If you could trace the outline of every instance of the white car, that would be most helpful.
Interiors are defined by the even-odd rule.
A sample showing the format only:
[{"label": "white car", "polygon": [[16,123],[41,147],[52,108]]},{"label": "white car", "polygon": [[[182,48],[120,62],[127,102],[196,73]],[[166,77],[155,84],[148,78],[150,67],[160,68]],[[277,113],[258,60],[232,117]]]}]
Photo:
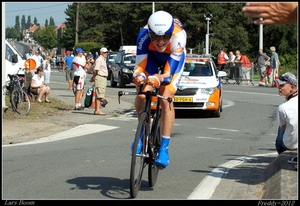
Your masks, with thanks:
[{"label": "white car", "polygon": [[225,71],[218,71],[215,64],[211,58],[201,58],[198,56],[187,56],[184,70],[176,93],[174,99],[174,106],[175,110],[205,110],[209,112],[211,116],[216,117],[220,117],[220,113],[222,112],[222,91],[223,93],[222,77],[226,77],[227,75]]}]

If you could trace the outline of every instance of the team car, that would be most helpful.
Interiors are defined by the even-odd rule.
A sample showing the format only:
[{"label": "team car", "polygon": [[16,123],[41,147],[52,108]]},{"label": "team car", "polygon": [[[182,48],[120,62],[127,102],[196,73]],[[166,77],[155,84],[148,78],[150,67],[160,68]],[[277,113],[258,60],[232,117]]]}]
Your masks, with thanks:
[{"label": "team car", "polygon": [[220,117],[222,110],[222,91],[223,93],[222,77],[226,77],[227,75],[225,71],[219,71],[211,57],[201,57],[198,55],[191,55],[186,57],[185,67],[180,81],[178,87],[177,91],[174,97],[174,106],[175,110],[204,110],[209,112],[211,116],[216,117]]}]

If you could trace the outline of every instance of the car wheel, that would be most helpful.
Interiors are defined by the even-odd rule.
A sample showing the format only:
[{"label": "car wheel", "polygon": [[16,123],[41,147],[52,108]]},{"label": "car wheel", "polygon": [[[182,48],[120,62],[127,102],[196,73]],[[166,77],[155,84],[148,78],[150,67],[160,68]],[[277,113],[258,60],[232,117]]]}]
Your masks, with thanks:
[{"label": "car wheel", "polygon": [[115,82],[113,77],[113,73],[111,71],[110,78],[110,83],[111,87],[116,87],[117,86],[117,82]]},{"label": "car wheel", "polygon": [[125,87],[125,85],[122,80],[121,75],[122,74],[119,74],[118,79],[119,84],[119,88],[121,88]]}]

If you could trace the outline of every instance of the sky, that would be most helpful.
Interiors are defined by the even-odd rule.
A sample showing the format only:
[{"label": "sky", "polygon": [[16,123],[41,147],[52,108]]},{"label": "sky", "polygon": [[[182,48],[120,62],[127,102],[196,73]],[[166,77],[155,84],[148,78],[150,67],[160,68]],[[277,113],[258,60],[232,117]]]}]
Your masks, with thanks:
[{"label": "sky", "polygon": [[22,17],[24,14],[25,18],[25,22],[27,22],[28,15],[29,16],[31,16],[31,21],[33,24],[34,18],[36,18],[38,23],[42,26],[46,25],[45,24],[46,19],[47,19],[49,24],[50,18],[51,17],[52,17],[56,26],[58,26],[62,23],[65,22],[65,18],[68,16],[63,12],[67,9],[68,5],[70,5],[74,2],[46,2],[48,3],[40,2],[5,2],[5,28],[9,27],[13,27],[15,26],[15,22],[16,16],[19,16],[21,22]]}]

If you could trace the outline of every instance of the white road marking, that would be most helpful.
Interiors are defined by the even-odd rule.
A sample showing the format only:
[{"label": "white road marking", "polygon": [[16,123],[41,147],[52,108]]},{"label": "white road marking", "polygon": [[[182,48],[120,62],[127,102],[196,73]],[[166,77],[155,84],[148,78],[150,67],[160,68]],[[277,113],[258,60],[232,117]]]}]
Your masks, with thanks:
[{"label": "white road marking", "polygon": [[221,140],[232,140],[230,139],[223,138],[219,138],[205,137],[197,137],[195,138],[204,139],[208,139]]},{"label": "white road marking", "polygon": [[214,128],[209,128],[207,129],[217,130],[230,131],[235,132],[239,132],[239,130],[232,130],[228,129]]},{"label": "white road marking", "polygon": [[114,129],[119,128],[117,127],[104,125],[98,124],[84,124],[75,127],[66,131],[65,131],[51,135],[47,137],[44,137],[30,141],[26,142],[19,143],[15,144],[3,145],[3,147],[12,146],[17,146],[33,144],[50,142],[55,141],[71,138],[96,133]]},{"label": "white road marking", "polygon": [[231,160],[223,164],[218,166],[214,169],[213,169],[211,173],[206,176],[195,189],[189,196],[187,199],[210,199],[214,191],[224,176],[229,170],[238,165],[243,163],[245,160],[250,161],[248,160],[254,159],[258,156],[272,156],[278,154],[276,153],[270,153],[266,154],[259,154],[255,155],[245,156]]}]

